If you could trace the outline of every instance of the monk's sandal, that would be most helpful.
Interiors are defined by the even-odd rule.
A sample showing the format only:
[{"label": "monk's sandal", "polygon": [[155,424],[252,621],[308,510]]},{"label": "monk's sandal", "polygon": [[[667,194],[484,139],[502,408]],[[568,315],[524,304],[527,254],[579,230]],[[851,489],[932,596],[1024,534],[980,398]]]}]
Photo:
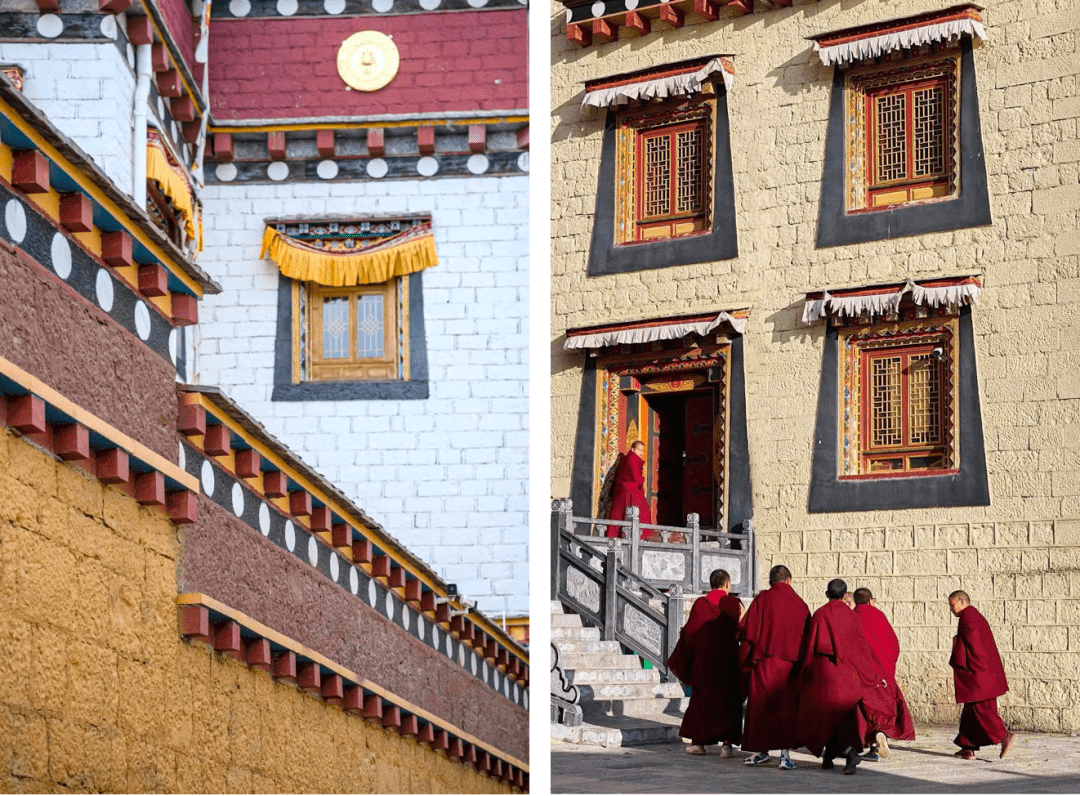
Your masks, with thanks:
[{"label": "monk's sandal", "polygon": [[758,766],[768,761],[770,756],[766,753],[760,753],[744,759],[743,764],[750,766]]},{"label": "monk's sandal", "polygon": [[879,757],[884,760],[888,759],[890,757],[891,753],[887,738],[883,732],[877,732],[875,736],[875,743]]}]

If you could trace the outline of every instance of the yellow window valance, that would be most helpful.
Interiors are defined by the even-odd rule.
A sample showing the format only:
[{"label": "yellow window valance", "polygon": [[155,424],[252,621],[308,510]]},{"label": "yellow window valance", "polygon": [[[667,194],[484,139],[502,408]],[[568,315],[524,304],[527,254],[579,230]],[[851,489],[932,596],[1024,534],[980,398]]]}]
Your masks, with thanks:
[{"label": "yellow window valance", "polygon": [[159,132],[151,129],[147,134],[146,177],[158,184],[160,189],[182,215],[186,232],[189,237],[197,240],[199,250],[202,249],[201,209],[195,201],[192,187],[185,170],[173,159],[160,138]]},{"label": "yellow window valance", "polygon": [[267,227],[263,239],[260,257],[268,257],[276,263],[284,276],[299,281],[308,281],[327,286],[346,286],[384,283],[393,278],[417,272],[438,264],[437,254],[430,224],[420,224],[391,237],[382,239],[362,249],[330,249],[313,246],[288,237],[272,227]]}]

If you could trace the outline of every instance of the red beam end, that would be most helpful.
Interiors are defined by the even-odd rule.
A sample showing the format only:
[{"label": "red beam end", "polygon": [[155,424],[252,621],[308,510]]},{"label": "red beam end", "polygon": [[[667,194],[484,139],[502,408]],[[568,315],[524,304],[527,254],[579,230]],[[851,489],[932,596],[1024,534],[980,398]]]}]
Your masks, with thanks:
[{"label": "red beam end", "polygon": [[331,527],[331,540],[332,546],[336,548],[345,547],[350,547],[352,543],[352,530],[346,523],[334,523]]},{"label": "red beam end", "polygon": [[239,624],[233,621],[225,621],[215,625],[214,632],[214,650],[223,652],[242,660],[244,656]]},{"label": "red beam end", "polygon": [[272,160],[284,160],[286,157],[286,150],[285,135],[283,131],[272,131],[267,134],[267,144],[269,155]]},{"label": "red beam end", "polygon": [[372,543],[366,539],[358,539],[352,543],[352,550],[353,562],[359,564],[368,564],[373,562],[373,556]]},{"label": "red beam end", "polygon": [[206,410],[201,406],[188,404],[179,406],[178,419],[178,431],[185,436],[201,436],[206,434],[207,427],[206,418]]},{"label": "red beam end", "polygon": [[209,611],[205,606],[197,605],[185,605],[179,607],[178,615],[179,621],[179,631],[182,636],[195,637],[201,640],[209,640],[210,636]]},{"label": "red beam end", "polygon": [[47,429],[44,400],[34,395],[30,394],[8,399],[7,410],[7,425],[25,434],[44,434]]},{"label": "red beam end", "polygon": [[268,639],[262,638],[257,638],[247,644],[245,655],[246,663],[253,668],[259,669],[265,672],[270,672],[272,664],[272,657],[270,643]]},{"label": "red beam end", "polygon": [[235,464],[236,474],[242,478],[254,478],[259,476],[261,465],[261,458],[258,452],[252,449],[238,450],[235,457]]},{"label": "red beam end", "polygon": [[328,158],[333,158],[335,155],[335,135],[334,130],[330,129],[317,131],[316,138],[317,149],[321,157]]},{"label": "red beam end", "polygon": [[289,498],[290,512],[296,516],[309,516],[312,511],[312,498],[309,492],[302,490],[289,492]]},{"label": "red beam end", "polygon": [[332,520],[331,511],[327,506],[312,508],[310,516],[310,526],[313,533],[325,533],[331,531]]},{"label": "red beam end", "polygon": [[290,651],[286,651],[274,657],[271,667],[271,673],[274,678],[291,680],[295,682],[297,679],[297,664],[295,652]]},{"label": "red beam end", "polygon": [[591,46],[592,41],[591,29],[580,23],[572,23],[567,26],[567,40],[583,47]]},{"label": "red beam end", "polygon": [[595,42],[608,42],[617,40],[618,36],[618,28],[617,24],[605,19],[594,19],[592,23],[592,37]]},{"label": "red beam end", "polygon": [[332,704],[341,705],[344,700],[344,688],[341,676],[337,674],[332,674],[322,682],[321,689],[321,694],[324,699]]},{"label": "red beam end", "polygon": [[13,153],[12,185],[27,194],[48,193],[50,189],[49,168],[49,161],[37,150],[18,150]]},{"label": "red beam end", "polygon": [[187,490],[178,490],[167,493],[167,509],[170,520],[176,524],[191,524],[197,522],[198,508],[198,501],[195,493]]},{"label": "red beam end", "polygon": [[96,477],[104,483],[116,485],[127,484],[131,481],[129,466],[129,455],[124,451],[118,448],[99,451],[96,455]]},{"label": "red beam end", "polygon": [[116,268],[133,266],[132,251],[132,239],[127,232],[119,230],[110,232],[103,232],[101,236],[102,246],[101,258],[107,263]]},{"label": "red beam end", "polygon": [[468,143],[470,151],[474,153],[483,153],[486,149],[486,126],[482,124],[469,125],[468,132]]},{"label": "red beam end", "polygon": [[369,128],[367,131],[367,147],[369,156],[376,157],[383,157],[385,154],[385,133],[383,128]]},{"label": "red beam end", "polygon": [[63,193],[60,198],[60,224],[68,231],[74,233],[90,232],[93,228],[93,205],[88,196],[79,192]]},{"label": "red beam end", "polygon": [[140,265],[138,269],[138,281],[139,291],[144,295],[150,297],[160,297],[168,295],[168,272],[161,264],[150,264]]},{"label": "red beam end", "polygon": [[204,437],[203,448],[207,455],[212,456],[223,456],[228,455],[231,451],[231,437],[229,429],[225,426],[221,424],[208,425]]},{"label": "red beam end", "polygon": [[213,149],[215,160],[230,161],[234,159],[234,148],[232,135],[228,133],[213,133]]},{"label": "red beam end", "polygon": [[164,475],[157,471],[149,471],[137,476],[135,480],[135,499],[139,504],[166,507],[165,481]]},{"label": "red beam end", "polygon": [[173,292],[171,306],[174,326],[188,326],[198,324],[198,302],[195,296],[179,292]]},{"label": "red beam end", "polygon": [[286,496],[288,480],[287,476],[284,472],[278,471],[268,471],[263,473],[263,492],[267,497],[274,498],[280,498]]}]

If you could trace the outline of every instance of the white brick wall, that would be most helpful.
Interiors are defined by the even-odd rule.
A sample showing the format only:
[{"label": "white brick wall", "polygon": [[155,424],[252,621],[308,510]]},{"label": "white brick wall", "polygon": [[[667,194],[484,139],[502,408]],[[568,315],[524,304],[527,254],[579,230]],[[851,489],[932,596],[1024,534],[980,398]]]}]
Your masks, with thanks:
[{"label": "white brick wall", "polygon": [[24,71],[24,95],[97,163],[122,191],[130,194],[132,179],[133,102],[135,81],[130,68],[114,43],[21,43],[0,42],[0,62],[18,64]]},{"label": "white brick wall", "polygon": [[[206,245],[199,264],[224,286],[223,294],[203,300],[195,336],[194,381],[219,385],[275,435],[338,486],[390,532],[489,613],[525,614],[528,610],[527,449],[528,177],[491,177],[331,184],[263,185],[211,185],[203,192]],[[266,217],[320,214],[431,213],[440,263],[423,274],[430,398],[408,401],[272,402],[278,273],[273,263],[257,259]]]}]

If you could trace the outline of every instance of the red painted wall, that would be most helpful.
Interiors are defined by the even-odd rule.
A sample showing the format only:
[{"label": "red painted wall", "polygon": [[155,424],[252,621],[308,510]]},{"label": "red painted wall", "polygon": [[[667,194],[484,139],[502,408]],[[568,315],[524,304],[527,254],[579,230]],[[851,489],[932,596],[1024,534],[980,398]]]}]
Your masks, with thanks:
[{"label": "red painted wall", "polygon": [[201,69],[195,69],[194,52],[194,31],[189,2],[185,0],[156,0],[157,5],[164,19],[169,32],[175,41],[188,67],[196,75],[197,79],[201,77]]},{"label": "red painted wall", "polygon": [[[458,111],[526,109],[527,105],[527,40],[526,9],[505,11],[429,13],[388,17],[342,18],[331,17],[246,20],[218,19],[211,22],[209,65],[211,107],[216,120],[301,118]],[[402,57],[397,77],[386,87],[376,92],[350,91],[337,73],[336,59],[339,46],[349,35],[369,28],[392,36]]]}]

